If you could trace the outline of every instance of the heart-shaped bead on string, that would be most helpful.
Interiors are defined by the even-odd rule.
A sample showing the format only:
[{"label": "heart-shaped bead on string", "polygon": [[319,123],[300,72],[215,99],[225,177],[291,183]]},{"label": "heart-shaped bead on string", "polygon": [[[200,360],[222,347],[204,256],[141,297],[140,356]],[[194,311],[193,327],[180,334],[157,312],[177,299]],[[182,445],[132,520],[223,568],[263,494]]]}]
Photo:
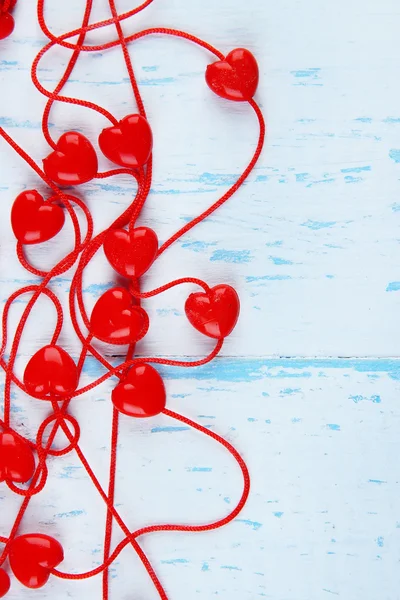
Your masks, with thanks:
[{"label": "heart-shaped bead on string", "polygon": [[0,40],[6,39],[8,37],[13,33],[15,25],[14,17],[8,12],[0,12]]},{"label": "heart-shaped bead on string", "polygon": [[17,0],[0,0],[0,41],[5,39],[9,37],[13,32],[15,27],[15,21],[12,12],[16,6]]},{"label": "heart-shaped bead on string", "polygon": [[121,345],[134,343],[140,340],[146,334],[149,324],[149,320],[146,312],[140,306],[136,305],[136,301],[125,288],[113,288],[104,293],[97,302],[93,309],[90,322],[91,330],[93,336],[106,343]]},{"label": "heart-shaped bead on string", "polygon": [[47,582],[51,574],[51,570],[58,566],[64,559],[64,552],[60,543],[52,537],[42,534],[37,533],[24,535],[15,538],[11,545],[9,555],[9,560],[11,569],[16,578],[26,587],[33,589],[37,589],[43,587]]},{"label": "heart-shaped bead on string", "polygon": [[[47,241],[57,235],[64,225],[65,217],[63,209],[57,204],[50,201],[52,200],[45,201],[41,195],[35,190],[28,190],[18,195],[14,202],[11,213],[11,223],[15,236],[20,243],[25,244],[35,244]],[[57,201],[57,196],[53,198]]]},{"label": "heart-shaped bead on string", "polygon": [[98,163],[96,152],[90,141],[83,134],[76,132],[66,132],[61,136],[56,145],[56,149],[43,160],[43,167],[46,174],[51,180],[58,184],[63,186],[78,185],[85,183],[93,179],[97,173]]},{"label": "heart-shaped bead on string", "polygon": [[64,396],[73,394],[78,385],[79,375],[75,363],[69,354],[62,348],[56,345],[48,345],[39,350],[30,360],[25,368],[24,377],[24,384],[27,391],[31,396],[45,396],[49,395],[58,396]]},{"label": "heart-shaped bead on string", "polygon": [[129,370],[128,374],[115,388],[112,393],[112,400],[115,408],[125,415],[141,418],[154,416],[162,412],[166,405],[166,393],[163,381],[156,369],[150,365],[145,363],[135,365]]},{"label": "heart-shaped bead on string", "polygon": [[151,154],[153,142],[152,132],[149,123],[145,118],[138,114],[134,114],[126,117],[119,122],[117,126],[105,128],[99,136],[99,145],[103,153],[109,160],[118,165],[129,168],[136,169],[143,167],[148,161]]},{"label": "heart-shaped bead on string", "polygon": [[[149,28],[124,37],[122,22],[131,19],[154,1],[148,0],[120,15],[113,0],[109,0],[110,18],[91,24],[92,0],[86,0],[81,27],[56,37],[47,26],[44,0],[38,0],[38,22],[48,41],[34,59],[31,72],[34,85],[48,100],[42,116],[43,134],[51,149],[43,161],[43,168],[26,152],[0,126],[0,136],[26,163],[42,181],[44,189],[26,189],[23,183],[11,210],[11,226],[17,241],[16,255],[22,266],[38,280],[13,293],[4,305],[0,363],[5,372],[4,415],[0,422],[0,481],[21,499],[15,521],[0,539],[0,597],[7,596],[13,577],[29,589],[44,587],[51,576],[77,581],[102,574],[102,600],[109,600],[112,593],[109,571],[128,544],[139,558],[160,598],[168,600],[168,580],[162,583],[137,539],[153,532],[170,531],[203,532],[219,528],[234,520],[246,503],[251,488],[247,465],[235,448],[217,433],[170,409],[170,391],[158,366],[181,368],[201,367],[215,358],[221,350],[225,339],[235,328],[240,312],[239,296],[231,285],[224,283],[211,287],[199,278],[187,277],[169,282],[144,292],[142,278],[169,247],[225,203],[237,191],[254,168],[263,147],[265,132],[263,114],[254,99],[259,77],[257,61],[248,49],[238,48],[224,54],[208,43],[188,33],[170,28]],[[156,219],[151,229],[138,222],[152,187],[153,157],[153,136],[158,137],[147,115],[131,60],[137,39],[153,35],[171,36],[198,46],[205,59],[205,82],[215,94],[227,100],[246,102],[257,118],[260,132],[252,158],[236,182],[206,210],[193,218],[160,245],[158,240]],[[209,524],[181,524],[151,525],[133,532],[120,514],[115,499],[117,452],[120,443],[129,447],[131,439],[122,439],[119,426],[121,419],[154,419],[159,415],[199,431],[212,443],[217,443],[233,456],[243,476],[243,490],[237,505],[226,515]],[[65,557],[63,548],[50,524],[45,532],[20,535],[21,526],[32,498],[41,493],[49,475],[47,461],[72,452],[76,455],[106,507],[102,562],[83,572],[82,565],[74,563],[75,555],[73,547],[66,548],[74,572],[59,570]],[[208,338],[213,347],[205,357],[194,360],[172,360],[162,356],[138,357],[136,345],[147,335],[150,323],[145,303],[175,286],[190,286],[181,296],[187,319],[181,327],[193,327]],[[117,46],[122,51],[135,102],[120,121],[99,104],[62,95],[82,52],[104,53]],[[109,400],[112,411],[108,483],[105,489],[80,446],[80,432],[88,424],[80,422],[68,411],[74,401],[111,378]],[[85,184],[122,174],[137,181],[137,192],[131,202],[117,218],[95,236],[93,219],[85,202]],[[21,382],[15,372],[15,364],[25,327],[38,300],[45,295],[56,311],[56,325],[52,339],[28,359]],[[36,270],[25,257],[24,248],[67,237],[63,226],[67,212],[73,226],[74,248],[47,272]],[[32,402],[45,401],[49,411],[31,441],[22,436],[12,410],[13,385],[22,390]],[[85,270],[98,251],[114,272],[116,284],[100,296],[91,311],[87,309],[82,281]],[[73,51],[64,72],[54,90],[47,90],[38,78],[43,57],[56,46]],[[57,101],[81,107],[85,117],[76,122],[76,129],[68,130],[59,122],[57,131],[65,131],[56,141],[51,138],[48,119]],[[51,288],[53,280],[70,269],[73,273],[67,312]],[[0,40],[8,37],[14,29],[13,9],[17,0],[0,0]],[[116,30],[115,39],[95,47],[85,43],[86,33],[111,26]],[[81,373],[89,355],[101,365],[104,374],[82,386]],[[15,331],[10,335],[9,316],[12,305],[24,294],[30,295]],[[68,316],[81,345],[80,352],[71,351],[62,324]],[[90,111],[96,111],[107,120],[99,131],[94,131],[89,119]],[[116,523],[125,535],[118,545],[113,544],[113,528]],[[108,348],[114,347],[113,354],[123,354],[122,358],[111,364],[107,357]],[[67,440],[63,447],[53,447],[59,431]],[[99,172],[98,157],[108,164],[109,171]],[[78,211],[85,215],[86,231],[82,232]],[[64,187],[73,188],[73,196],[63,191]]]},{"label": "heart-shaped bead on string", "polygon": [[237,292],[231,286],[227,285],[221,284],[205,292],[192,293],[187,300],[185,306],[185,310],[187,317],[192,325],[203,334],[216,339],[222,339],[226,337],[231,333],[235,326],[239,317],[240,303]]},{"label": "heart-shaped bead on string", "polygon": [[103,245],[105,254],[112,267],[121,275],[128,278],[139,278],[150,268],[156,257],[158,249],[158,239],[156,234],[152,229],[145,227],[138,227],[129,232],[122,229],[111,230],[106,237]]},{"label": "heart-shaped bead on string", "polygon": [[0,598],[2,598],[6,596],[10,589],[11,585],[10,577],[9,576],[5,570],[1,569],[0,570]]},{"label": "heart-shaped bead on string", "polygon": [[11,481],[15,483],[26,483],[32,478],[35,470],[35,461],[32,449],[26,440],[20,437],[14,432],[10,430],[4,430],[0,435],[0,481]]},{"label": "heart-shaped bead on string", "polygon": [[251,52],[243,48],[239,48],[231,51],[224,60],[218,61],[208,66],[206,73],[206,81],[212,91],[223,98],[235,101],[250,101],[255,94],[258,86],[259,76],[258,64],[255,58]]}]

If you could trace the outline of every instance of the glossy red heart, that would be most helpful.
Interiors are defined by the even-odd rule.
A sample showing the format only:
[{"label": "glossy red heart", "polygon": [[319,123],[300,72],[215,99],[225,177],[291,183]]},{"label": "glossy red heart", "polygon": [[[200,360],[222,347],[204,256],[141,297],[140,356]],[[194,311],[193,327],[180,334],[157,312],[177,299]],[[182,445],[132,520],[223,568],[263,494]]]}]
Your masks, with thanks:
[{"label": "glossy red heart", "polygon": [[10,36],[13,31],[15,26],[15,22],[13,16],[8,12],[0,13],[0,40],[5,39]]},{"label": "glossy red heart", "polygon": [[57,149],[48,155],[43,161],[44,171],[49,178],[60,185],[68,186],[82,184],[93,179],[97,173],[98,165],[97,155],[90,141],[83,134],[76,132],[66,132],[60,138],[57,144]]},{"label": "glossy red heart", "polygon": [[246,49],[239,48],[231,51],[224,60],[208,65],[206,72],[206,81],[211,90],[223,98],[235,101],[249,101],[254,95],[258,86],[259,76],[258,64],[252,53]]},{"label": "glossy red heart", "polygon": [[185,304],[185,311],[188,319],[195,328],[202,333],[212,338],[221,339],[229,335],[235,327],[238,319],[240,308],[240,302],[237,292],[229,285],[221,284],[212,288],[206,293],[199,292],[190,294]]},{"label": "glossy red heart", "polygon": [[126,289],[122,288],[112,288],[104,293],[99,299],[95,305],[91,315],[90,324],[92,334],[97,338],[108,343],[120,345],[133,343],[141,339],[147,333],[149,322],[147,313],[139,306],[135,305],[135,301]]},{"label": "glossy red heart", "polygon": [[133,417],[149,417],[157,415],[165,408],[166,402],[166,394],[163,381],[157,370],[150,365],[145,363],[140,363],[132,367],[125,379],[120,382],[114,389],[112,393],[112,400],[115,406],[120,412]]},{"label": "glossy red heart", "polygon": [[24,381],[27,391],[30,395],[68,395],[73,393],[77,388],[79,379],[76,364],[67,352],[60,347],[55,345],[47,345],[39,350],[30,360],[25,368],[24,377]]},{"label": "glossy red heart", "polygon": [[49,202],[45,202],[42,196],[35,190],[29,190],[19,194],[14,202],[11,213],[11,222],[14,234],[18,241],[24,244],[34,244],[43,242],[52,238],[60,231],[64,224],[65,219],[64,212],[60,206]]},{"label": "glossy red heart", "polygon": [[10,588],[10,579],[7,573],[7,572],[2,569],[0,569],[0,598],[3,598],[8,592]]},{"label": "glossy red heart", "polygon": [[32,478],[35,470],[35,462],[32,450],[28,443],[10,430],[4,431],[0,434],[0,481],[11,481],[17,483],[26,483]]},{"label": "glossy red heart", "polygon": [[99,137],[99,145],[104,155],[111,161],[121,166],[131,168],[139,168],[145,165],[149,159],[151,154],[153,142],[152,133],[149,123],[145,118],[138,114],[133,114],[122,119],[117,126],[110,127],[103,130]]},{"label": "glossy red heart", "polygon": [[25,586],[32,589],[37,589],[43,587],[47,582],[51,573],[49,572],[58,566],[64,560],[64,553],[61,544],[55,539],[47,535],[35,533],[19,536],[12,542],[9,555],[9,561],[11,569],[18,580]]},{"label": "glossy red heart", "polygon": [[152,229],[144,227],[138,227],[129,232],[123,229],[117,229],[110,231],[105,240],[104,245],[104,251],[107,258],[113,268],[120,274],[129,278],[139,278],[148,270],[156,257],[158,249],[158,237]]}]

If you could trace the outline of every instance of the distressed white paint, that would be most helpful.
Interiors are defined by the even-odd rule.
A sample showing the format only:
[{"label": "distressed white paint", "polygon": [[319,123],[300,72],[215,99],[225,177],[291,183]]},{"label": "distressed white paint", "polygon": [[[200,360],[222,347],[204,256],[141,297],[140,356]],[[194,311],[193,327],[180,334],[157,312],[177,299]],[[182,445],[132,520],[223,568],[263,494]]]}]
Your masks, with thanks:
[{"label": "distressed white paint", "polygon": [[[399,267],[400,90],[398,80],[400,61],[400,13],[394,0],[353,0],[331,4],[310,0],[267,2],[156,0],[152,7],[126,25],[126,32],[153,25],[172,26],[194,32],[226,52],[236,46],[248,46],[258,56],[262,76],[257,98],[267,117],[268,135],[264,155],[244,188],[222,209],[169,250],[144,280],[147,290],[178,276],[198,276],[213,284],[224,280],[237,286],[243,303],[240,323],[224,348],[223,358],[201,371],[166,371],[170,405],[229,437],[248,460],[253,477],[252,497],[240,520],[223,530],[199,536],[161,534],[143,541],[173,600],[191,597],[248,600],[263,596],[275,600],[319,600],[327,598],[396,600],[398,593],[398,481],[395,463],[399,441],[398,361],[324,361],[322,356],[398,357],[400,276]],[[155,136],[154,185],[141,222],[156,229],[162,241],[224,193],[251,157],[257,137],[256,120],[247,106],[229,104],[212,96],[202,80],[208,54],[180,40],[148,38],[130,48]],[[172,520],[200,523],[226,513],[237,498],[240,482],[235,465],[211,443],[192,432],[169,432],[157,430],[172,424],[164,418],[143,422],[124,421],[119,494],[121,511],[133,528],[156,521]],[[65,569],[90,569],[100,557],[91,553],[101,548],[102,507],[88,485],[84,496],[85,477],[72,456],[51,462],[51,476],[45,493],[33,502],[23,528],[55,532],[67,547]],[[19,3],[15,36],[0,45],[0,123],[39,162],[48,151],[38,126],[45,101],[29,83],[30,63],[45,41],[35,21],[35,3]],[[138,350],[142,355],[185,356],[207,352],[211,345],[190,329],[182,313],[188,285],[145,303],[153,325]],[[18,266],[8,218],[13,199],[23,189],[45,189],[25,164],[0,142],[0,272],[2,300],[32,277]],[[83,56],[65,92],[97,101],[120,117],[134,110],[122,57],[117,49],[101,56]],[[104,466],[108,435],[111,382],[88,397],[74,401],[73,411],[83,419],[82,445],[106,486]],[[78,190],[94,214],[97,230],[104,228],[130,200],[135,189],[121,176],[107,188],[92,183]],[[157,598],[129,548],[115,566],[112,598]],[[105,120],[80,108],[57,106],[51,118],[54,137],[69,128],[79,128],[95,142]],[[44,303],[27,331],[17,369],[21,374],[28,355],[48,341],[53,324]],[[84,0],[71,0],[66,4],[49,1],[48,16],[53,29],[60,32],[78,25]],[[42,597],[100,598],[100,580],[74,584],[51,580]],[[113,276],[101,253],[85,278],[88,309],[100,293],[94,285],[111,283]],[[32,434],[44,408],[16,394],[15,425]],[[35,264],[48,266],[48,258],[70,247],[70,227],[55,240],[28,252]],[[57,48],[42,64],[41,81],[54,87],[69,54]],[[2,488],[1,532],[6,531],[17,506]],[[272,362],[269,356],[318,356],[321,360]],[[76,355],[78,346],[67,325],[60,341]],[[108,17],[106,0],[95,0],[94,19]],[[65,277],[52,287],[65,302],[70,281]],[[39,597],[14,585],[10,599]],[[89,41],[115,37],[111,27],[107,33],[91,34]],[[84,374],[85,381],[97,375],[92,362]],[[131,9],[131,0],[118,1],[119,11]],[[22,302],[13,309],[12,324],[23,307]]]},{"label": "distressed white paint", "polygon": [[[393,0],[364,2],[352,0],[339,7],[312,1],[268,3],[251,1],[252,11],[236,0],[175,2],[157,2],[126,29],[131,31],[140,26],[160,24],[185,28],[211,41],[225,51],[236,45],[246,45],[257,54],[262,72],[258,99],[266,114],[269,131],[265,153],[247,185],[227,205],[168,252],[145,280],[149,289],[175,276],[198,275],[213,283],[223,280],[237,285],[244,305],[240,324],[223,351],[228,355],[296,355],[393,356],[397,354],[399,294],[398,250],[400,96],[398,82],[400,43],[397,35],[400,17]],[[155,135],[155,187],[141,221],[155,228],[162,240],[221,195],[250,158],[257,136],[257,123],[249,108],[215,99],[204,84],[203,73],[210,55],[180,40],[149,38],[132,46],[132,54]],[[3,61],[17,61],[17,65],[2,64],[2,86],[8,93],[0,98],[1,118],[10,132],[39,161],[48,151],[37,127],[44,101],[29,85],[29,63],[44,41],[34,21],[34,2],[19,15],[15,38],[1,47]],[[118,49],[102,56],[83,56],[66,92],[97,101],[120,117],[134,109],[121,55]],[[188,290],[180,288],[147,303],[154,326],[142,348],[144,353],[188,354],[203,341],[187,327],[181,308]],[[13,262],[14,241],[7,222],[13,198],[23,187],[38,187],[38,178],[2,144],[1,183],[2,264]],[[132,198],[132,186],[122,178],[115,182],[118,191],[103,191],[100,184],[91,184],[78,190],[90,205],[100,229]],[[77,107],[58,107],[52,115],[54,137],[69,127],[80,128],[95,142],[105,120]],[[73,0],[65,11],[49,1],[49,20],[56,32],[78,24],[82,1]],[[69,53],[57,49],[42,64],[41,79],[53,87]],[[88,272],[87,283],[111,281],[112,276],[100,252],[96,272]],[[47,249],[30,251],[37,264],[47,264]],[[17,287],[4,272],[4,294]],[[106,2],[96,2],[102,6],[94,16],[107,16]],[[14,263],[11,268],[18,278],[26,276]],[[132,2],[120,2],[121,10],[131,7]],[[69,283],[61,283],[58,290],[65,291]],[[170,334],[178,326],[180,336]],[[33,127],[14,127],[29,122]]]},{"label": "distressed white paint", "polygon": [[[317,600],[333,594],[343,598],[397,598],[400,525],[396,457],[400,452],[398,396],[400,361],[275,360],[225,359],[196,371],[161,369],[166,382],[170,407],[194,418],[234,443],[249,463],[252,475],[252,492],[248,505],[234,523],[222,530],[205,534],[157,534],[142,540],[173,600],[183,600],[189,597],[247,600],[263,597],[279,600]],[[155,522],[206,523],[226,514],[238,500],[242,478],[233,460],[214,443],[163,416],[140,422],[122,417],[117,500],[119,510],[132,529]],[[64,567],[77,572],[95,567],[101,559],[104,507],[91,487],[75,455],[50,460],[50,480],[45,490],[31,505],[23,529],[37,528],[57,535],[67,547]],[[109,396],[113,384],[105,384],[91,397],[74,401],[72,411],[82,423],[82,446],[104,486],[108,430],[111,414]],[[157,599],[132,550],[127,548],[113,567],[112,597],[127,600],[133,597]],[[51,581],[42,596],[61,600],[69,592],[72,598],[100,598],[100,580],[80,583]],[[33,417],[35,402],[17,395],[15,420],[27,434],[33,434],[37,422]],[[15,498],[2,488],[1,530],[6,530],[15,511]],[[101,372],[90,360],[82,381],[86,382]],[[15,586],[13,599],[38,597]]]}]

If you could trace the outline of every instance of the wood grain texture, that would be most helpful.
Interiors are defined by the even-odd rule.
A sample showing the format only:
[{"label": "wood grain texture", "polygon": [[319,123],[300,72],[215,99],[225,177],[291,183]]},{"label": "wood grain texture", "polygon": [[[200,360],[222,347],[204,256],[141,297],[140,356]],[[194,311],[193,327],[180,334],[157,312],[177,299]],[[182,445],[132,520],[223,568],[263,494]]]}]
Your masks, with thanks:
[{"label": "wood grain texture", "polygon": [[[399,534],[397,457],[400,431],[398,403],[400,272],[399,268],[400,170],[400,13],[394,0],[350,0],[333,4],[311,0],[269,2],[229,0],[156,0],[150,8],[124,26],[127,33],[156,24],[186,29],[227,52],[238,45],[250,48],[260,61],[261,81],[257,99],[267,117],[268,133],[264,155],[244,187],[228,204],[170,249],[143,280],[147,290],[180,276],[200,277],[212,284],[227,282],[237,287],[243,307],[239,324],[213,365],[194,370],[165,369],[169,406],[227,436],[248,460],[253,480],[250,502],[232,526],[205,535],[159,534],[142,541],[173,600],[192,598],[231,600],[321,600],[337,597],[347,600],[396,600],[398,593]],[[131,53],[155,137],[154,185],[140,223],[154,228],[162,241],[224,193],[250,160],[257,138],[257,121],[248,106],[228,103],[211,95],[203,80],[209,54],[181,40],[150,37],[131,46]],[[241,480],[234,463],[217,446],[165,417],[146,421],[123,420],[118,492],[119,509],[132,527],[166,520],[200,524],[227,513],[238,498]],[[65,569],[88,570],[101,561],[104,510],[74,456],[51,461],[49,484],[27,513],[23,530],[41,529],[62,539],[66,549]],[[29,82],[31,60],[45,42],[35,20],[35,2],[19,3],[14,37],[0,44],[0,124],[39,162],[49,151],[39,129],[44,100]],[[141,355],[180,357],[206,354],[212,345],[189,327],[183,313],[184,298],[193,289],[188,285],[146,302],[151,321],[150,332],[137,348]],[[15,196],[24,189],[44,187],[22,161],[0,141],[0,276],[2,304],[12,291],[35,279],[18,266],[8,215]],[[135,109],[120,51],[83,56],[65,92],[98,102],[121,118]],[[73,404],[72,412],[82,419],[82,445],[105,487],[112,381]],[[130,181],[120,176],[112,181],[86,184],[77,191],[92,210],[99,232],[129,203],[136,190]],[[112,599],[157,598],[132,550],[127,548],[113,567]],[[81,108],[56,106],[50,131],[55,138],[68,128],[79,129],[95,143],[105,121]],[[17,364],[19,375],[32,352],[49,340],[54,323],[44,299],[26,330]],[[84,0],[48,1],[47,13],[53,30],[59,32],[79,26]],[[87,310],[115,279],[101,251],[85,275]],[[14,425],[32,436],[47,407],[14,391]],[[101,598],[100,579],[76,584],[51,580],[42,598]],[[55,240],[28,251],[33,263],[45,267],[72,246],[70,224]],[[41,65],[41,82],[54,88],[70,54],[57,48]],[[7,532],[16,510],[15,500],[1,487],[0,533]],[[56,279],[52,287],[65,305],[72,273]],[[79,347],[67,322],[59,342],[76,356]],[[100,373],[95,361],[87,361],[82,381],[91,381]],[[96,0],[93,19],[109,17],[106,0]],[[10,600],[39,597],[14,585]],[[115,37],[112,28],[89,36],[90,43]],[[23,299],[13,307],[10,335],[24,306]],[[118,0],[119,11],[132,9],[132,0]]]},{"label": "wood grain texture", "polygon": [[[275,360],[222,358],[211,365],[194,370],[163,368],[170,408],[188,415],[233,442],[249,463],[252,476],[252,493],[246,508],[230,526],[208,534],[155,534],[142,540],[173,600],[183,600],[190,597],[244,600],[262,597],[278,600],[315,600],[335,595],[345,598],[393,598],[397,597],[400,525],[398,506],[398,475],[393,461],[400,451],[398,399],[400,360]],[[238,500],[242,483],[239,470],[230,456],[215,443],[164,416],[142,421],[122,417],[118,468],[117,507],[132,529],[155,522],[205,523],[226,515]],[[37,529],[53,533],[62,540],[67,552],[63,567],[79,573],[97,566],[101,560],[102,532],[105,510],[75,455],[49,461],[50,478],[45,490],[33,501],[24,523],[24,530]],[[81,446],[105,487],[111,408],[109,398],[113,383],[108,383],[87,398],[74,401],[72,410],[82,425]],[[127,548],[112,568],[112,597],[128,600],[133,597],[156,599],[147,577],[131,549]],[[61,582],[53,579],[43,592],[43,598],[100,598],[100,579],[83,582]],[[47,407],[17,394],[14,403],[14,418],[26,435],[32,435]],[[0,531],[6,530],[15,511],[15,497],[1,489]],[[89,359],[82,379],[85,384],[101,372],[96,363]],[[12,599],[37,598],[37,594],[14,585]],[[114,541],[122,539],[118,531]]]}]

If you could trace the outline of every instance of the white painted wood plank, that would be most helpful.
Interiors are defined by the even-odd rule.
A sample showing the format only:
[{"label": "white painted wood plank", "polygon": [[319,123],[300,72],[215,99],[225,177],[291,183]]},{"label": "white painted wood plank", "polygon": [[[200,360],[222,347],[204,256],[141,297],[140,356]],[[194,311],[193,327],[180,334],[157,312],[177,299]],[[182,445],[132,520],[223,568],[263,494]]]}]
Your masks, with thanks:
[{"label": "white painted wood plank", "polygon": [[[234,523],[221,530],[205,534],[156,534],[141,541],[173,600],[197,597],[207,600],[215,595],[224,600],[252,600],[260,596],[276,600],[320,600],[331,595],[358,600],[369,598],[395,599],[398,588],[400,517],[398,507],[399,484],[395,458],[399,453],[400,415],[397,402],[400,360],[279,360],[219,359],[212,365],[194,370],[162,368],[168,392],[168,407],[191,417],[232,442],[248,462],[252,478],[252,492],[248,505]],[[165,417],[137,420],[122,417],[117,499],[118,509],[132,529],[157,522],[204,523],[228,514],[238,500],[241,487],[241,473],[230,456],[215,443]],[[39,530],[56,535],[66,547],[64,568],[78,572],[95,567],[101,559],[104,509],[73,454],[50,462],[50,477],[45,491],[32,504],[23,523],[22,531]],[[109,395],[114,383],[109,382],[89,396],[75,400],[71,409],[82,425],[81,445],[104,486],[106,481],[108,443],[111,406]],[[127,548],[112,568],[112,598],[158,598],[131,549]],[[43,598],[100,598],[101,577],[87,582],[62,582],[52,579],[43,592]],[[39,408],[45,411],[45,404],[16,394],[12,422],[28,434],[33,434],[39,414],[33,415]],[[15,498],[1,488],[0,531],[6,531],[16,510]],[[38,594],[14,585],[10,600],[36,598]],[[100,373],[93,361],[86,367],[85,382]]]},{"label": "white painted wood plank", "polygon": [[[342,10],[311,1],[268,3],[253,0],[245,6],[235,0],[222,0],[218,3],[179,0],[156,4],[127,27],[127,32],[146,25],[160,24],[185,28],[217,44],[224,52],[238,45],[248,46],[259,58],[262,78],[257,97],[266,113],[269,131],[264,156],[245,187],[227,205],[168,252],[146,278],[146,287],[153,287],[177,276],[196,275],[214,284],[223,280],[238,287],[243,308],[239,325],[224,349],[225,355],[332,355],[389,356],[397,354],[399,294],[398,247],[399,131],[399,14],[393,1],[349,1]],[[257,131],[255,119],[248,108],[213,98],[202,79],[209,55],[180,40],[152,38],[133,45],[132,54],[155,135],[155,172],[153,190],[141,222],[156,229],[162,241],[221,195],[240,173],[253,152]],[[1,123],[39,161],[48,151],[38,128],[44,101],[29,84],[29,65],[44,40],[34,21],[34,4],[18,11],[15,38],[1,44],[1,86],[8,91],[0,99]],[[121,117],[134,109],[122,60],[118,51],[82,58],[67,92],[97,101]],[[183,316],[183,303],[190,290],[181,288],[147,303],[153,326],[140,352],[171,355],[196,353],[208,343],[189,328]],[[9,225],[9,212],[14,198],[23,188],[39,187],[37,177],[2,144],[0,169],[1,245],[1,285],[3,299],[27,277],[14,261],[14,241]],[[79,189],[93,211],[98,229],[106,226],[131,198],[135,188],[122,178],[109,184],[90,184]],[[54,110],[52,131],[55,136],[70,127],[81,128],[94,142],[105,120],[69,106]],[[72,1],[68,12],[49,2],[49,19],[56,31],[77,25],[82,1]],[[93,294],[87,305],[93,304],[97,291],[93,284],[109,284],[114,278],[100,252],[95,272],[89,272],[85,283]],[[42,80],[52,87],[69,54],[57,49],[43,63]],[[51,243],[29,252],[35,264],[46,264]],[[96,17],[106,16],[106,2],[97,4]],[[64,298],[68,279],[54,285]],[[132,6],[128,1],[120,3],[122,10]]]}]

